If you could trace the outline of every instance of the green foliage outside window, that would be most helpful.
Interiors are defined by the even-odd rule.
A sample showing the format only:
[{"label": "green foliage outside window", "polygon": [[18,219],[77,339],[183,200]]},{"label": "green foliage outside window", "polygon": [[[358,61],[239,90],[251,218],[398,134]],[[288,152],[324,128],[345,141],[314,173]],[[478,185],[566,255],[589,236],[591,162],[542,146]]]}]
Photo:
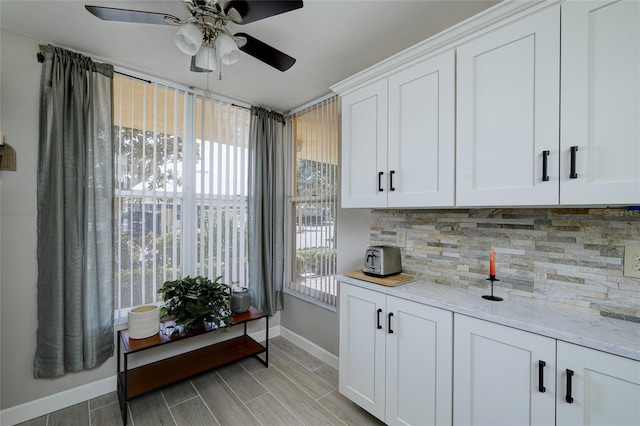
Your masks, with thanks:
[{"label": "green foliage outside window", "polygon": [[311,277],[326,275],[328,271],[335,271],[337,259],[337,251],[335,248],[323,247],[316,247],[318,248],[302,249],[296,251],[296,268],[298,281]]}]

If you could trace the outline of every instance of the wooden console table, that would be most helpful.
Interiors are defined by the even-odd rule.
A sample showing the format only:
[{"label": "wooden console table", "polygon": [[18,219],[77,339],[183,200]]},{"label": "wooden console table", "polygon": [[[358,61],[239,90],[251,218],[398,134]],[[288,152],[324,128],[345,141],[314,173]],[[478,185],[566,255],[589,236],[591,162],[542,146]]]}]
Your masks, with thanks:
[{"label": "wooden console table", "polygon": [[[247,312],[234,315],[230,326],[244,324],[244,334],[238,337],[232,338],[195,350],[167,358],[131,369],[128,368],[128,355],[215,331],[218,330],[208,324],[203,327],[184,333],[176,334],[169,336],[162,331],[158,334],[144,339],[130,339],[128,329],[119,330],[118,343],[117,374],[118,380],[117,389],[124,425],[127,425],[127,407],[129,401],[146,393],[175,383],[205,372],[248,357],[254,356],[268,368],[268,354],[269,320],[267,315],[251,307]],[[264,346],[247,335],[247,323],[262,318],[266,319],[266,340]],[[171,322],[163,322],[161,328],[163,329],[172,324]],[[265,354],[264,360],[256,356],[261,353]],[[121,358],[123,358],[123,368],[121,368]]]}]

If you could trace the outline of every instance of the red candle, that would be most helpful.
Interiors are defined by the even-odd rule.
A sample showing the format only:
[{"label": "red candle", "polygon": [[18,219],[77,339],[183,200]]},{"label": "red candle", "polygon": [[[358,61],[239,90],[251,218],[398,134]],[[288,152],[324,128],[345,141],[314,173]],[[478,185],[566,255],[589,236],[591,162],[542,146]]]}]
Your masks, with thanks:
[{"label": "red candle", "polygon": [[493,246],[492,246],[490,251],[489,270],[490,276],[495,276],[496,272],[495,271],[496,253]]}]

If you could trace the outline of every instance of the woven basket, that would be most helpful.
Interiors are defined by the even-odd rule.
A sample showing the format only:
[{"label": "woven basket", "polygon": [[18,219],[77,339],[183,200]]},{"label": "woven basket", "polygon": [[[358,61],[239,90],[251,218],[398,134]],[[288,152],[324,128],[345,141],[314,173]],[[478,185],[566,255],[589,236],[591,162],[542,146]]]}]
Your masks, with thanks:
[{"label": "woven basket", "polygon": [[128,314],[129,336],[132,339],[141,339],[149,337],[159,333],[160,319],[160,310],[158,306],[154,305],[144,305],[133,308]]}]

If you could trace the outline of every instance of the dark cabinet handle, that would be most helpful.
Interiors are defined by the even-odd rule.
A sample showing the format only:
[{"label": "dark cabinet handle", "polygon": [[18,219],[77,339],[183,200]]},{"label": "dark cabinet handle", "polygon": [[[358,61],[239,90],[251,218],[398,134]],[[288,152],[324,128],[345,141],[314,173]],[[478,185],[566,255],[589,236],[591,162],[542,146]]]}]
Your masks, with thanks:
[{"label": "dark cabinet handle", "polygon": [[542,153],[542,181],[549,181],[549,178],[547,170],[548,164],[548,157],[550,153],[550,151],[545,149]]},{"label": "dark cabinet handle", "polygon": [[578,146],[573,146],[569,148],[571,153],[570,179],[576,179],[578,176],[576,172],[576,153],[578,150]]},{"label": "dark cabinet handle", "polygon": [[388,331],[390,334],[394,333],[393,329],[391,327],[391,318],[393,317],[393,313],[389,313],[388,316]]},{"label": "dark cabinet handle", "polygon": [[378,172],[378,191],[381,192],[383,191],[382,184],[382,177],[384,173],[385,172]]},{"label": "dark cabinet handle", "polygon": [[539,380],[539,384],[538,389],[540,393],[545,393],[546,389],[544,385],[544,368],[546,365],[545,361],[539,360],[538,365]]},{"label": "dark cabinet handle", "polygon": [[378,309],[377,312],[377,329],[382,329],[382,326],[380,322],[380,314],[382,313],[382,309]]},{"label": "dark cabinet handle", "polygon": [[390,191],[395,191],[395,188],[393,184],[393,175],[395,174],[395,170],[394,172],[393,170],[389,172],[390,177],[389,178],[390,181],[389,188]]},{"label": "dark cabinet handle", "polygon": [[572,396],[572,378],[574,374],[573,370],[567,369],[566,372],[567,379],[566,388],[566,402],[570,404],[574,402],[574,400]]}]

